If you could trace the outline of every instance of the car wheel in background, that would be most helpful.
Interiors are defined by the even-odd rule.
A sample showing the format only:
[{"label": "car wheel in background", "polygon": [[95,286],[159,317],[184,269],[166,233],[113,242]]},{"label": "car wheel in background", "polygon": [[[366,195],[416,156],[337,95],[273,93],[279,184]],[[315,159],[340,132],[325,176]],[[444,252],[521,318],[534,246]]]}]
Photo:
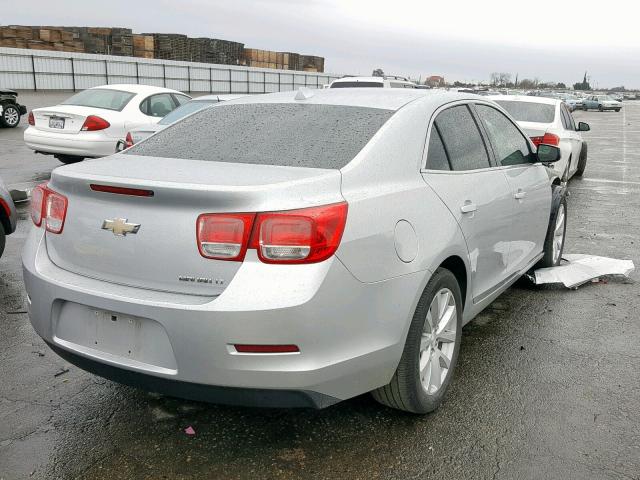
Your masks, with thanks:
[{"label": "car wheel in background", "polygon": [[13,105],[6,105],[0,118],[0,123],[3,127],[12,128],[16,127],[20,121],[20,113],[17,107]]},{"label": "car wheel in background", "polygon": [[411,323],[400,362],[390,383],[372,392],[373,397],[379,402],[390,407],[414,413],[423,414],[435,410],[442,402],[453,375],[460,349],[463,306],[460,288],[454,275],[448,269],[438,268],[429,281],[419,301]]},{"label": "car wheel in background", "polygon": [[553,199],[553,207],[550,218],[548,230],[544,244],[544,255],[540,262],[536,265],[536,268],[552,267],[560,264],[565,243],[567,216],[567,210],[566,197],[562,192],[562,188],[558,186],[554,188]]},{"label": "car wheel in background", "polygon": [[64,164],[70,164],[79,162],[85,159],[84,158],[84,157],[73,156],[69,155],[54,155],[54,157]]},{"label": "car wheel in background", "polygon": [[587,147],[587,143],[583,142],[578,163],[577,168],[575,175],[581,177],[586,169],[588,149]]},{"label": "car wheel in background", "polygon": [[603,110],[603,109],[602,105],[598,105],[598,109],[601,113]]},{"label": "car wheel in background", "polygon": [[2,257],[3,252],[5,248],[6,238],[5,231],[3,226],[1,222],[0,225],[0,257]]},{"label": "car wheel in background", "polygon": [[585,105],[584,104],[582,108],[584,111],[588,111],[588,107]]},{"label": "car wheel in background", "polygon": [[620,110],[620,108],[616,108],[615,111],[615,112],[619,112]]}]

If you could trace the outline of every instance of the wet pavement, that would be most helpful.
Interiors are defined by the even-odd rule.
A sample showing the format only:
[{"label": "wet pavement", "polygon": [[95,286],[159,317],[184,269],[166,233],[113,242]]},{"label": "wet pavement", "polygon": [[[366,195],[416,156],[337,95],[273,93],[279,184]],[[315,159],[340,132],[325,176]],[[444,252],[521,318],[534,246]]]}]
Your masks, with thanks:
[{"label": "wet pavement", "polygon": [[[19,230],[8,239],[7,251],[0,261],[0,479],[44,478],[214,478],[407,479],[412,478],[491,479],[640,479],[640,290],[636,271],[630,280],[613,279],[588,284],[574,291],[554,286],[534,287],[523,279],[494,302],[487,310],[465,327],[458,367],[445,404],[435,413],[420,417],[388,409],[364,395],[323,410],[269,410],[223,407],[162,397],[112,383],[84,372],[56,357],[33,331],[26,316],[19,253],[30,225],[26,204],[21,206]],[[640,103],[626,102],[622,112],[576,112],[575,119],[590,122],[593,131],[584,134],[589,142],[589,161],[584,178],[570,182],[567,253],[588,253],[640,261]],[[0,174],[10,183],[29,183],[43,179],[57,162],[50,157],[34,156],[21,143],[20,131],[0,130]],[[195,431],[194,437],[183,433],[191,425]]]}]

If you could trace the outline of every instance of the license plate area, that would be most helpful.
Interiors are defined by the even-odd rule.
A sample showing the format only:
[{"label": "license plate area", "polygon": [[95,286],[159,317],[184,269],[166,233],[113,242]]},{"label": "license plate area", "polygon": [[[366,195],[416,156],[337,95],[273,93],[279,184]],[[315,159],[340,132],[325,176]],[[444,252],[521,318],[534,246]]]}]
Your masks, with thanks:
[{"label": "license plate area", "polygon": [[124,357],[136,357],[136,347],[137,333],[140,329],[141,319],[134,317],[102,310],[95,310],[95,334],[93,340],[94,348]]},{"label": "license plate area", "polygon": [[49,128],[56,129],[64,129],[65,125],[65,119],[60,117],[50,117],[49,120]]},{"label": "license plate area", "polygon": [[177,374],[177,367],[175,356],[167,332],[161,323],[149,318],[134,316],[66,301],[60,301],[60,307],[53,319],[54,327],[54,342],[69,350],[113,363],[157,373]]}]

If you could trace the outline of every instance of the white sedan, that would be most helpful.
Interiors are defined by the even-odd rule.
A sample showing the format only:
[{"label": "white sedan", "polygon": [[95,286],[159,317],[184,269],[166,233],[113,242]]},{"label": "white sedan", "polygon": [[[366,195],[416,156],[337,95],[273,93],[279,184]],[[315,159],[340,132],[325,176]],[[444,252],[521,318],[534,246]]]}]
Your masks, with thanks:
[{"label": "white sedan", "polygon": [[543,144],[553,145],[559,147],[561,151],[561,159],[552,166],[565,181],[569,180],[573,175],[582,176],[586,167],[587,159],[587,144],[582,138],[580,132],[591,130],[586,122],[575,122],[565,103],[561,99],[532,96],[525,96],[502,95],[490,97],[507,111],[514,118],[536,146]]},{"label": "white sedan", "polygon": [[34,109],[29,115],[29,126],[23,135],[27,146],[38,153],[52,154],[63,163],[74,163],[88,157],[93,158],[110,155],[114,152],[118,140],[122,139],[129,130],[155,124],[174,109],[190,100],[190,97],[179,91],[159,87],[140,85],[106,85],[88,89],[78,93],[56,106]]}]

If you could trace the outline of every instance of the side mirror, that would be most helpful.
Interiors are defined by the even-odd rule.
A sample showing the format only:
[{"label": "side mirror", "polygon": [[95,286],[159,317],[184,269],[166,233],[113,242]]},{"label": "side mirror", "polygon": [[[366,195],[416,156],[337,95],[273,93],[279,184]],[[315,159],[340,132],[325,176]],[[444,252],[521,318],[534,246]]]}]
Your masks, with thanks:
[{"label": "side mirror", "polygon": [[590,125],[584,122],[579,122],[578,125],[577,131],[590,131]]},{"label": "side mirror", "polygon": [[118,141],[116,144],[115,152],[117,153],[122,151],[126,149],[126,145],[125,141],[121,140],[118,140]]},{"label": "side mirror", "polygon": [[553,163],[558,161],[561,157],[561,151],[558,147],[550,145],[544,144],[540,144],[537,149],[537,157],[539,162],[546,163]]}]

